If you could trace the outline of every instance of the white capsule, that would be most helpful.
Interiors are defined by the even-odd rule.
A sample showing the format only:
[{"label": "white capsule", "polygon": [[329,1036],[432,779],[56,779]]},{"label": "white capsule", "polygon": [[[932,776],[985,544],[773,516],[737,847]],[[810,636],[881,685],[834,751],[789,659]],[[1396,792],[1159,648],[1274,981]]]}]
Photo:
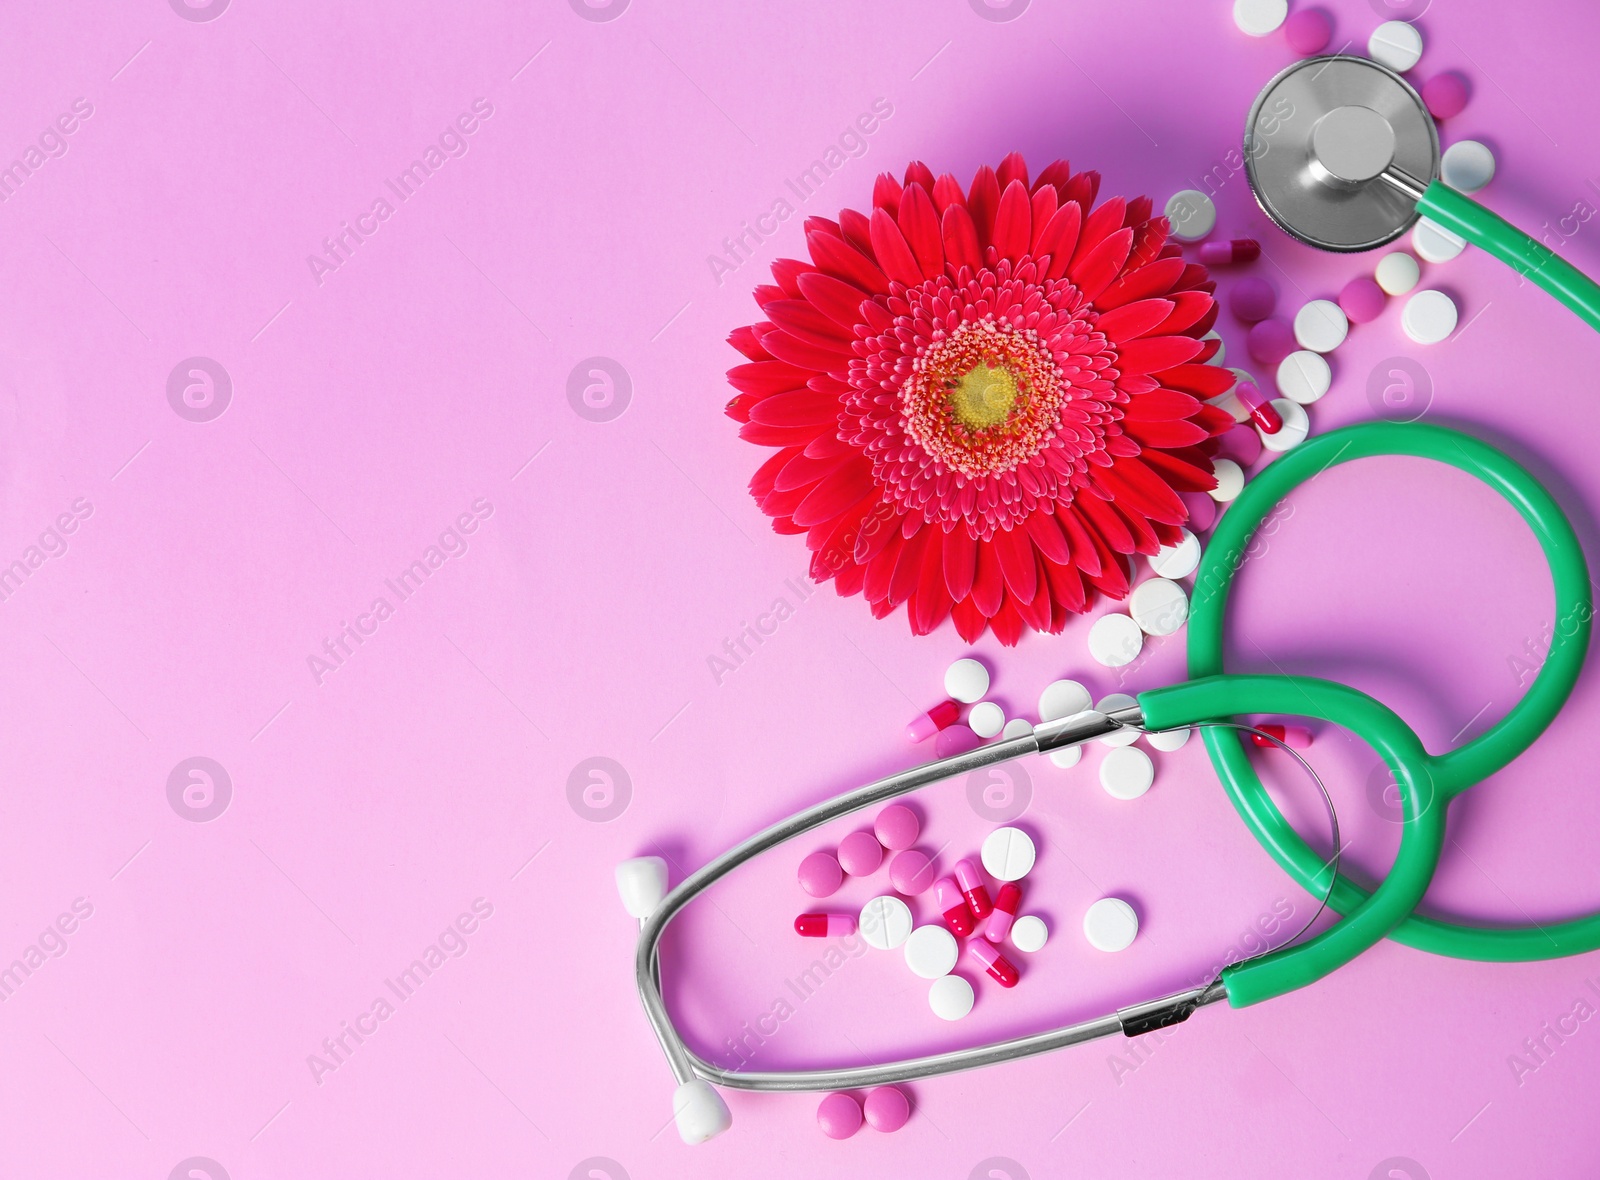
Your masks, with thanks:
[{"label": "white capsule", "polygon": [[929,990],[929,1005],[936,1016],[947,1021],[957,1021],[969,1014],[974,1005],[974,990],[969,982],[961,976],[947,974],[935,980]]},{"label": "white capsule", "polygon": [[1486,186],[1493,177],[1496,170],[1496,160],[1490,148],[1480,142],[1472,140],[1463,140],[1453,144],[1444,151],[1441,161],[1441,179],[1449,186],[1463,193],[1474,193]]},{"label": "white capsule", "polygon": [[1348,319],[1338,304],[1330,300],[1319,299],[1309,301],[1296,312],[1293,325],[1295,337],[1301,347],[1319,353],[1331,352],[1344,341],[1348,333]]},{"label": "white capsule", "polygon": [[1372,33],[1368,43],[1368,53],[1372,59],[1399,73],[1404,73],[1414,67],[1420,59],[1424,47],[1420,33],[1413,24],[1400,20],[1392,20],[1380,24]]},{"label": "white capsule", "polygon": [[904,959],[913,973],[924,979],[935,979],[949,974],[957,962],[959,950],[955,937],[942,925],[929,924],[915,928],[904,943]]},{"label": "white capsule", "polygon": [[1276,452],[1287,451],[1304,442],[1309,433],[1309,415],[1303,406],[1286,398],[1272,399],[1271,404],[1278,412],[1282,420],[1282,426],[1277,432],[1269,434],[1257,428],[1264,448]]},{"label": "white capsule", "polygon": [[1085,937],[1097,949],[1109,952],[1121,951],[1130,946],[1136,937],[1139,925],[1137,915],[1129,904],[1118,898],[1103,898],[1090,906],[1084,917],[1083,926]]},{"label": "white capsule", "polygon": [[910,908],[899,898],[889,894],[870,899],[859,912],[858,929],[864,941],[873,948],[883,950],[894,949],[904,944],[911,933],[914,925]]},{"label": "white capsule", "polygon": [[1010,939],[1017,950],[1030,954],[1038,951],[1046,945],[1049,935],[1048,927],[1042,918],[1035,915],[1026,915],[1016,919],[1010,930]]},{"label": "white capsule", "polygon": [[1152,748],[1162,752],[1174,752],[1186,745],[1194,730],[1185,727],[1177,729],[1144,734],[1145,740]]},{"label": "white capsule", "polygon": [[1184,189],[1173,194],[1167,201],[1164,212],[1171,226],[1171,237],[1182,242],[1193,242],[1204,238],[1214,229],[1217,215],[1215,205],[1206,194],[1194,189]]},{"label": "white capsule", "polygon": [[1156,554],[1149,557],[1148,562],[1153,572],[1160,577],[1174,580],[1189,576],[1197,567],[1202,554],[1202,547],[1197,537],[1186,527],[1181,529],[1183,539],[1176,545],[1162,547]]},{"label": "white capsule", "polygon": [[956,661],[947,669],[944,680],[945,690],[950,698],[963,703],[971,704],[983,699],[990,687],[990,676],[985,666],[974,658],[964,658]]},{"label": "white capsule", "polygon": [[1418,292],[1408,299],[1402,311],[1401,324],[1406,335],[1416,343],[1431,344],[1443,341],[1455,331],[1459,313],[1454,302],[1442,291],[1430,289]]},{"label": "white capsule", "polygon": [[972,707],[967,718],[967,724],[980,738],[987,739],[992,738],[1000,734],[1005,724],[1004,712],[999,705],[991,701],[982,701]]},{"label": "white capsule", "polygon": [[[1112,693],[1102,698],[1095,707],[1098,712],[1108,714],[1138,704],[1134,697],[1125,693]],[[1120,747],[1129,745],[1138,740],[1141,731],[1131,728],[1121,728],[1098,739],[1103,746]]]},{"label": "white capsule", "polygon": [[996,829],[987,836],[981,845],[980,856],[985,870],[995,879],[1002,882],[1015,881],[1025,877],[1033,867],[1036,857],[1035,845],[1026,832],[1014,827],[1002,827]]},{"label": "white capsule", "polygon": [[1101,762],[1099,773],[1101,784],[1107,793],[1118,799],[1129,800],[1143,796],[1153,783],[1154,767],[1150,756],[1136,746],[1129,745],[1109,751]]},{"label": "white capsule", "polygon": [[1219,503],[1227,503],[1236,498],[1242,490],[1245,482],[1242,468],[1234,460],[1223,458],[1213,460],[1214,475],[1218,485],[1207,493]]},{"label": "white capsule", "polygon": [[1128,598],[1130,615],[1145,633],[1154,637],[1170,636],[1180,630],[1188,618],[1189,601],[1184,589],[1171,579],[1156,577],[1145,581],[1136,586]]},{"label": "white capsule", "polygon": [[1105,667],[1121,667],[1133,661],[1141,652],[1143,639],[1141,630],[1129,615],[1112,612],[1096,620],[1088,633],[1088,646],[1091,656]]},{"label": "white capsule", "polygon": [[1452,231],[1425,217],[1418,220],[1412,232],[1412,246],[1422,259],[1431,263],[1443,263],[1453,259],[1465,250],[1466,241]]},{"label": "white capsule", "polygon": [[1331,386],[1331,367],[1325,357],[1309,350],[1298,350],[1288,355],[1280,364],[1276,374],[1277,386],[1282,394],[1289,399],[1303,405],[1312,403],[1321,398]]},{"label": "white capsule", "polygon": [[1243,32],[1254,37],[1265,37],[1284,24],[1288,14],[1287,0],[1234,0],[1233,17],[1236,26]]}]

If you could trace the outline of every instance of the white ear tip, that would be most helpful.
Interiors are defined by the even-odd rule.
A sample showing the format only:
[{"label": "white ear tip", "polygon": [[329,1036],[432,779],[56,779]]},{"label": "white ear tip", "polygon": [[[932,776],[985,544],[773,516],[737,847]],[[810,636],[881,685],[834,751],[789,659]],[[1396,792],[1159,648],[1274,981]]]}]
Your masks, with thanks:
[{"label": "white ear tip", "polygon": [[681,1138],[687,1144],[698,1144],[719,1135],[731,1126],[731,1113],[721,1095],[706,1080],[694,1079],[679,1086],[674,1095],[674,1113]]},{"label": "white ear tip", "polygon": [[627,912],[634,918],[642,921],[650,916],[667,892],[667,865],[661,857],[647,856],[623,861],[616,866],[615,873],[617,888]]}]

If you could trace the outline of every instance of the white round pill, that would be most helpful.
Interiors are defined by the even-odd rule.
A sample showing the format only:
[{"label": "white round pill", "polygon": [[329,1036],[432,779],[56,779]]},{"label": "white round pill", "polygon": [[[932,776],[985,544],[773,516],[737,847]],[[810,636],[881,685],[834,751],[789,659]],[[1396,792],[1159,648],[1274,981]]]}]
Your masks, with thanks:
[{"label": "white round pill", "polygon": [[1441,178],[1445,184],[1463,193],[1474,193],[1489,183],[1496,171],[1496,161],[1491,149],[1482,143],[1474,140],[1463,140],[1453,144],[1444,151],[1441,161]]},{"label": "white round pill", "polygon": [[924,979],[935,979],[949,974],[957,962],[959,950],[955,937],[943,925],[924,925],[914,929],[903,945],[905,961],[913,973]]},{"label": "white round pill", "polygon": [[946,671],[944,681],[945,691],[950,698],[963,703],[971,704],[982,700],[990,686],[990,676],[984,665],[975,659],[963,658],[954,662]]},{"label": "white round pill", "polygon": [[1368,53],[1371,58],[1397,72],[1403,73],[1415,66],[1420,59],[1423,48],[1421,35],[1414,25],[1402,20],[1391,20],[1379,25],[1372,33],[1368,43]]},{"label": "white round pill", "polygon": [[980,738],[989,739],[1001,733],[1005,723],[1004,713],[998,704],[991,701],[983,701],[973,706],[968,715],[967,724]]},{"label": "white round pill", "polygon": [[1214,329],[1209,331],[1202,337],[1202,341],[1217,340],[1218,347],[1216,352],[1207,363],[1220,366],[1224,363],[1226,352],[1225,342],[1217,331]]},{"label": "white round pill", "polygon": [[1077,745],[1051,750],[1047,757],[1056,768],[1067,769],[1077,765],[1082,759],[1082,747]]},{"label": "white round pill", "polygon": [[1429,344],[1441,342],[1450,336],[1457,324],[1458,312],[1455,303],[1442,291],[1430,289],[1418,292],[1408,299],[1402,311],[1401,324],[1406,335],[1416,343]]},{"label": "white round pill", "polygon": [[1170,579],[1179,579],[1189,576],[1197,567],[1202,554],[1202,548],[1198,539],[1188,528],[1181,528],[1182,540],[1176,545],[1162,547],[1156,554],[1149,557],[1148,562],[1153,572],[1160,577]]},{"label": "white round pill", "polygon": [[1084,917],[1083,924],[1085,936],[1092,946],[1103,951],[1112,952],[1124,950],[1134,942],[1138,929],[1138,919],[1136,913],[1128,903],[1118,898],[1103,898],[1090,906]]},{"label": "white round pill", "polygon": [[1184,589],[1171,579],[1156,577],[1143,582],[1134,588],[1129,598],[1129,610],[1133,619],[1146,634],[1155,637],[1169,636],[1180,630],[1188,618],[1189,601]]},{"label": "white round pill", "polygon": [[1276,376],[1278,388],[1284,396],[1302,405],[1314,402],[1322,397],[1331,386],[1331,368],[1325,357],[1309,350],[1298,350],[1288,355],[1279,365]]},{"label": "white round pill", "polygon": [[1013,718],[1005,722],[1002,732],[1002,737],[1008,740],[1027,735],[1033,733],[1033,724],[1023,718]]},{"label": "white round pill", "polygon": [[1101,784],[1107,793],[1118,799],[1129,800],[1143,796],[1153,783],[1154,767],[1150,756],[1136,746],[1130,745],[1108,751],[1101,763],[1099,773]]},{"label": "white round pill", "polygon": [[935,980],[929,989],[929,1006],[936,1015],[945,1021],[957,1021],[969,1014],[974,1004],[974,991],[970,982],[961,976],[948,974]]},{"label": "white round pill", "polygon": [[1054,720],[1075,714],[1091,708],[1092,698],[1088,690],[1076,680],[1064,679],[1051,682],[1039,696],[1038,707],[1041,722]]},{"label": "white round pill", "polygon": [[1214,228],[1217,215],[1215,205],[1206,194],[1194,189],[1183,189],[1173,194],[1166,203],[1164,212],[1171,226],[1170,234],[1172,238],[1184,242],[1193,242],[1202,239],[1211,233]]},{"label": "white round pill", "polygon": [[1319,299],[1309,301],[1296,313],[1293,326],[1295,338],[1301,347],[1319,353],[1331,352],[1344,341],[1348,333],[1348,319],[1338,304],[1330,300]]},{"label": "white round pill", "polygon": [[1119,613],[1113,613],[1101,617],[1091,626],[1088,636],[1088,646],[1091,656],[1102,665],[1108,667],[1121,667],[1133,661],[1139,654],[1142,648],[1142,631],[1129,615]]},{"label": "white round pill", "polygon": [[1193,731],[1188,727],[1178,729],[1144,734],[1145,740],[1154,749],[1164,752],[1174,752],[1186,745]]},{"label": "white round pill", "polygon": [[1233,17],[1236,26],[1243,32],[1254,37],[1265,37],[1283,24],[1288,14],[1287,0],[1234,0]]},{"label": "white round pill", "polygon": [[1455,259],[1466,247],[1465,239],[1426,217],[1419,219],[1413,230],[1411,238],[1413,248],[1422,259],[1431,263],[1442,263]]},{"label": "white round pill", "polygon": [[1220,504],[1230,502],[1239,495],[1243,488],[1245,480],[1242,468],[1234,460],[1223,458],[1213,460],[1214,475],[1218,485],[1207,493]]},{"label": "white round pill", "polygon": [[985,870],[995,879],[1003,882],[1018,880],[1026,876],[1034,865],[1036,854],[1034,843],[1026,832],[1014,827],[1001,827],[990,833],[981,846],[980,857]]},{"label": "white round pill", "polygon": [[909,907],[899,897],[885,895],[871,898],[860,911],[858,926],[862,938],[873,948],[883,950],[893,949],[905,943],[913,930],[913,919]]},{"label": "white round pill", "polygon": [[1032,953],[1042,949],[1048,940],[1049,933],[1047,925],[1039,916],[1027,915],[1016,919],[1011,928],[1010,935],[1012,943],[1017,949],[1026,953]]},{"label": "white round pill", "polygon": [[1392,252],[1384,256],[1376,266],[1374,276],[1380,287],[1390,296],[1399,296],[1410,292],[1420,280],[1420,268],[1414,256],[1402,250]]},{"label": "white round pill", "polygon": [[1309,415],[1303,406],[1286,398],[1277,398],[1270,403],[1278,412],[1282,420],[1282,426],[1277,432],[1270,434],[1257,429],[1265,449],[1277,452],[1287,451],[1304,442],[1309,433]]},{"label": "white round pill", "polygon": [[[1127,693],[1111,693],[1102,698],[1095,707],[1097,711],[1106,714],[1137,705],[1136,699]],[[1098,739],[1102,745],[1113,747],[1128,746],[1137,740],[1141,731],[1131,728],[1121,728]]]}]

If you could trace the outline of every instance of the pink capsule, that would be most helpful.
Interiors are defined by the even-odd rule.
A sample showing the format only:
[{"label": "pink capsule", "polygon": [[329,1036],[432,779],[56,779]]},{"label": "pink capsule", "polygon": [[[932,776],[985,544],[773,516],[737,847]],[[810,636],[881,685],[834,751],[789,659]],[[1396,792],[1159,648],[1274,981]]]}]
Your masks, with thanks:
[{"label": "pink capsule", "polygon": [[[1306,749],[1312,745],[1313,736],[1310,730],[1300,726],[1269,723],[1255,727],[1293,749]],[[1275,748],[1275,743],[1259,734],[1252,733],[1249,738],[1257,746],[1264,749]]]},{"label": "pink capsule", "polygon": [[1260,245],[1255,239],[1245,239],[1222,240],[1203,243],[1199,249],[1199,261],[1206,265],[1224,265],[1246,263],[1254,261],[1260,256]]},{"label": "pink capsule", "polygon": [[969,952],[983,967],[986,973],[1004,988],[1014,987],[1020,978],[1016,968],[986,939],[975,939],[967,944]]},{"label": "pink capsule", "polygon": [[942,877],[934,885],[935,905],[951,932],[958,937],[964,937],[972,933],[974,926],[973,916],[955,880],[950,877]]},{"label": "pink capsule", "polygon": [[857,920],[855,916],[847,914],[809,913],[798,916],[794,921],[795,932],[804,937],[842,937],[855,934],[857,930]]},{"label": "pink capsule", "polygon": [[1002,885],[994,902],[993,911],[989,916],[983,934],[988,940],[997,944],[1003,942],[1010,930],[1021,901],[1022,892],[1020,886],[1014,882],[1007,882]]},{"label": "pink capsule", "polygon": [[1283,419],[1267,395],[1251,382],[1241,380],[1235,388],[1236,397],[1249,413],[1251,419],[1265,434],[1277,434],[1283,427]]},{"label": "pink capsule", "polygon": [[960,703],[948,699],[941,702],[909,723],[906,729],[907,740],[918,744],[956,722],[960,714]]},{"label": "pink capsule", "polygon": [[974,919],[982,921],[992,912],[993,906],[984,881],[976,866],[970,858],[964,858],[956,863],[953,871]]}]

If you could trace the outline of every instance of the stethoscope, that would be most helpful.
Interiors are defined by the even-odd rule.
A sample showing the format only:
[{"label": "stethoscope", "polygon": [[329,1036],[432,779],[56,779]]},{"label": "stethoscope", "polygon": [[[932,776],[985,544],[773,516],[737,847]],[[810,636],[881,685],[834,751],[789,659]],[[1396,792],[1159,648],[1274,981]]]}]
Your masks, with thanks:
[{"label": "stethoscope", "polygon": [[[1593,611],[1587,562],[1570,523],[1542,484],[1504,453],[1473,437],[1432,424],[1375,422],[1330,431],[1281,456],[1255,477],[1220,519],[1197,571],[1188,626],[1188,682],[1140,693],[1134,705],[1108,712],[1092,710],[1038,725],[1033,732],[907,770],[805,810],[749,838],[665,893],[665,864],[647,857],[619,866],[619,886],[642,925],[635,958],[636,983],[646,1012],[678,1084],[673,1111],[683,1140],[698,1143],[727,1129],[732,1117],[716,1086],[759,1091],[826,1091],[893,1084],[1009,1061],[1112,1035],[1135,1036],[1182,1022],[1200,1008],[1224,999],[1238,1009],[1319,981],[1387,936],[1430,953],[1488,961],[1535,961],[1600,949],[1600,912],[1558,923],[1480,927],[1415,914],[1439,864],[1448,807],[1462,792],[1511,763],[1551,725],[1573,689],[1588,649]],[[1317,935],[1231,965],[1204,984],[1088,1020],[995,1043],[874,1065],[791,1071],[725,1070],[690,1050],[667,1012],[660,985],[659,941],[669,921],[704,890],[752,858],[835,819],[947,779],[1024,756],[1077,746],[1125,728],[1154,732],[1197,726],[1225,791],[1252,833],[1296,881],[1342,917]],[[1442,754],[1430,754],[1402,717],[1352,687],[1314,677],[1223,672],[1223,631],[1229,592],[1255,531],[1290,491],[1339,463],[1388,454],[1432,459],[1471,474],[1504,497],[1532,528],[1551,570],[1557,619],[1548,656],[1522,700],[1485,734]],[[1250,180],[1263,209],[1289,234],[1334,251],[1366,249],[1393,240],[1423,213],[1519,268],[1599,328],[1600,289],[1544,247],[1438,181],[1437,135],[1419,95],[1397,75],[1365,59],[1326,57],[1299,62],[1272,80],[1253,109],[1246,135]],[[1402,802],[1401,842],[1388,876],[1370,893],[1348,879],[1293,829],[1256,774],[1234,718],[1247,713],[1318,718],[1351,732],[1383,757]]]}]

